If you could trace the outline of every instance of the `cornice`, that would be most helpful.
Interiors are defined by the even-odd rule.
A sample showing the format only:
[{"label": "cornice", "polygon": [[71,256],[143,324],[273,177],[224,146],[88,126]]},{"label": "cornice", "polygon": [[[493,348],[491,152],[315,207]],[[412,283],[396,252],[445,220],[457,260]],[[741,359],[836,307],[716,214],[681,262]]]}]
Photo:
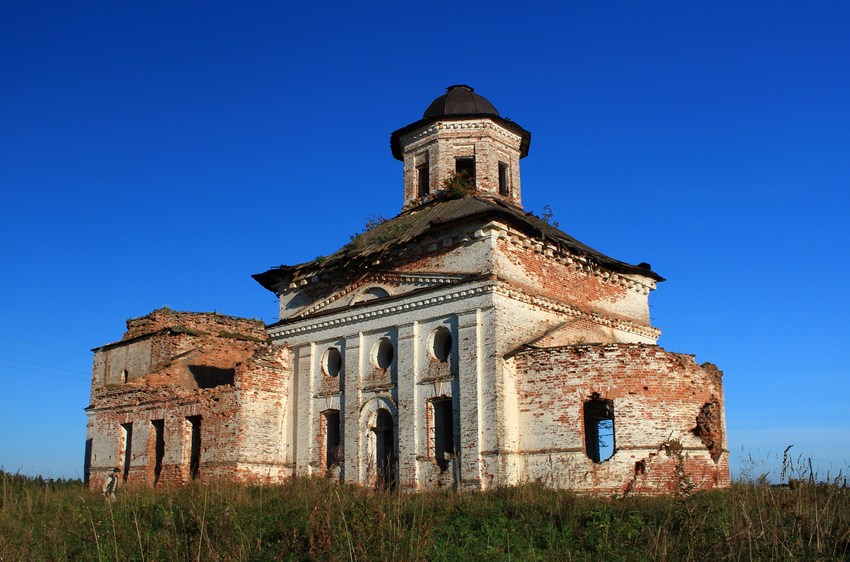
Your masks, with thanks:
[{"label": "cornice", "polygon": [[279,339],[298,334],[303,334],[334,326],[342,326],[372,318],[379,318],[394,315],[411,310],[479,296],[492,292],[494,281],[487,281],[476,287],[461,288],[434,296],[425,296],[405,302],[401,302],[371,310],[365,310],[347,314],[341,308],[339,317],[324,319],[298,326],[279,326],[268,329],[273,340]]},{"label": "cornice", "polygon": [[363,287],[369,285],[385,287],[398,287],[404,284],[411,284],[432,285],[452,283],[462,280],[466,275],[461,275],[422,273],[412,273],[408,274],[392,272],[374,272],[351,284],[340,291],[316,303],[293,317],[294,318],[308,316],[326,307],[344,297],[353,293]]},{"label": "cornice", "polygon": [[657,328],[640,324],[625,320],[610,318],[600,313],[583,311],[577,307],[545,297],[537,295],[531,295],[522,290],[503,281],[497,281],[494,288],[495,292],[512,299],[541,308],[569,316],[575,319],[583,318],[603,326],[646,337],[656,339],[661,336],[661,331]]},{"label": "cornice", "polygon": [[269,330],[272,339],[277,340],[291,336],[305,334],[335,326],[343,326],[364,320],[382,318],[413,310],[464,299],[497,293],[517,301],[574,318],[584,318],[596,324],[653,339],[657,339],[661,333],[659,329],[625,320],[610,318],[600,313],[584,311],[571,305],[538,295],[530,295],[521,289],[500,280],[486,280],[478,285],[449,291],[439,295],[425,296],[408,301],[347,314],[341,308],[339,317],[322,319],[300,325],[274,327]]},{"label": "cornice", "polygon": [[542,255],[559,263],[570,267],[585,274],[599,278],[606,282],[620,285],[642,295],[647,295],[656,288],[656,282],[652,279],[618,273],[605,268],[596,263],[590,258],[573,252],[563,246],[534,238],[500,223],[491,222],[492,228],[499,231],[498,238],[506,240],[509,244],[518,246],[525,250]]},{"label": "cornice", "polygon": [[489,129],[513,143],[519,143],[523,140],[521,136],[512,132],[488,119],[473,119],[475,120],[452,121],[438,121],[414,132],[399,139],[402,146],[407,147],[414,143],[433,135],[437,134],[441,131],[471,131],[483,129]]}]

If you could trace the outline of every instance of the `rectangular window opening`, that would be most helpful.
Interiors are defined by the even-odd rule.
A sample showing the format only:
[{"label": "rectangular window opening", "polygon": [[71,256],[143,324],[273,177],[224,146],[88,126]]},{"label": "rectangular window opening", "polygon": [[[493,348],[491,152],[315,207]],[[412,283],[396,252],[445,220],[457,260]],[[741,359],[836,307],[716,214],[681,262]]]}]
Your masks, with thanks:
[{"label": "rectangular window opening", "polygon": [[340,415],[339,410],[329,410],[324,412],[326,437],[326,468],[331,468],[339,465],[341,461],[341,438]]},{"label": "rectangular window opening", "polygon": [[89,486],[93,451],[93,438],[89,438],[85,441],[84,464],[84,483],[87,488]]},{"label": "rectangular window opening", "polygon": [[164,437],[164,420],[161,419],[157,420],[152,420],[151,423],[154,435],[154,484],[158,483],[162,470],[162,465],[164,457],[165,442]]},{"label": "rectangular window opening", "polygon": [[235,379],[235,368],[223,368],[201,365],[189,365],[187,366],[195,381],[199,389],[214,388],[220,386],[233,386]]},{"label": "rectangular window opening", "polygon": [[133,424],[131,423],[121,424],[124,439],[123,440],[123,481],[126,482],[129,476],[132,451],[132,444]]},{"label": "rectangular window opening", "polygon": [[603,462],[611,458],[615,451],[614,410],[613,401],[594,398],[583,404],[586,452],[588,457],[595,463]]},{"label": "rectangular window opening", "polygon": [[474,187],[475,183],[475,162],[474,158],[456,158],[456,173],[458,176],[462,176],[468,179]]},{"label": "rectangular window opening", "polygon": [[190,453],[189,460],[190,476],[193,480],[198,478],[200,474],[201,446],[201,416],[189,416],[186,419],[190,427]]},{"label": "rectangular window opening", "polygon": [[454,421],[452,401],[449,397],[448,399],[435,400],[432,402],[434,414],[434,448],[435,460],[441,471],[446,471],[450,465],[450,461],[454,456],[455,451],[454,434]]},{"label": "rectangular window opening", "polygon": [[427,162],[417,167],[418,189],[418,197],[427,197],[430,193],[430,174],[429,165]]},{"label": "rectangular window opening", "polygon": [[507,164],[503,162],[499,162],[498,167],[499,194],[505,196],[509,195],[508,178],[508,168]]}]

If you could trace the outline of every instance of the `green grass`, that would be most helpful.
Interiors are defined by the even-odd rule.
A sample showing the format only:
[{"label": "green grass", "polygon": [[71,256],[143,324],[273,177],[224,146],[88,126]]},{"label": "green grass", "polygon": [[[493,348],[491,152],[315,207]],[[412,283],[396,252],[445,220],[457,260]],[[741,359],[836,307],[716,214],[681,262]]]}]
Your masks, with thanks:
[{"label": "green grass", "polygon": [[738,483],[727,491],[695,494],[678,498],[595,498],[529,485],[483,493],[430,492],[426,493],[386,494],[318,479],[297,479],[284,485],[259,487],[216,482],[166,490],[122,489],[112,505],[77,481],[53,482],[0,472],[0,561],[47,560],[393,560],[850,560],[850,491],[838,483],[795,482],[793,488],[780,488],[761,483]]}]

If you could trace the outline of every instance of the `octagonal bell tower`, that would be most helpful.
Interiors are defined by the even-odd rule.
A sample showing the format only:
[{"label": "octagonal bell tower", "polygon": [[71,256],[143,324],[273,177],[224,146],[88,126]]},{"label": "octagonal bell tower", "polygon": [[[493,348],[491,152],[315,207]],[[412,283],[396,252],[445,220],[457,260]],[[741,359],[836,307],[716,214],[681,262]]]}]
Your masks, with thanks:
[{"label": "octagonal bell tower", "polygon": [[531,134],[515,123],[502,117],[493,105],[465,84],[447,87],[447,92],[433,101],[424,112],[423,118],[392,133],[391,144],[393,156],[404,163],[404,209],[410,208],[430,200],[444,191],[446,182],[455,175],[462,177],[477,195],[493,196],[522,208],[519,161],[528,154]]}]

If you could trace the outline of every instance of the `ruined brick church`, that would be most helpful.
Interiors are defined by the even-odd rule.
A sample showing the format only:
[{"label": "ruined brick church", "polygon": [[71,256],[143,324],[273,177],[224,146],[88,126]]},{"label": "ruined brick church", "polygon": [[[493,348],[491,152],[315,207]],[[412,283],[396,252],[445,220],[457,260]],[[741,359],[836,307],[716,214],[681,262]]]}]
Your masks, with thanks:
[{"label": "ruined brick church", "polygon": [[668,352],[656,344],[660,331],[650,325],[648,296],[663,278],[646,263],[631,265],[606,256],[522,209],[520,162],[529,152],[530,132],[500,115],[494,106],[468,86],[453,86],[429,105],[422,118],[391,133],[391,154],[403,163],[403,209],[396,217],[376,224],[332,255],[299,265],[276,267],[252,277],[279,298],[279,320],[272,324],[213,313],[190,313],[162,309],[129,321],[123,339],[95,349],[87,431],[85,476],[95,487],[117,466],[127,484],[158,485],[217,478],[266,483],[301,476],[320,476],[379,488],[423,489],[439,487],[482,489],[538,481],[550,486],[596,493],[669,493],[684,484],[699,490],[730,485],[721,372],[711,364],[697,365],[692,356]]}]

